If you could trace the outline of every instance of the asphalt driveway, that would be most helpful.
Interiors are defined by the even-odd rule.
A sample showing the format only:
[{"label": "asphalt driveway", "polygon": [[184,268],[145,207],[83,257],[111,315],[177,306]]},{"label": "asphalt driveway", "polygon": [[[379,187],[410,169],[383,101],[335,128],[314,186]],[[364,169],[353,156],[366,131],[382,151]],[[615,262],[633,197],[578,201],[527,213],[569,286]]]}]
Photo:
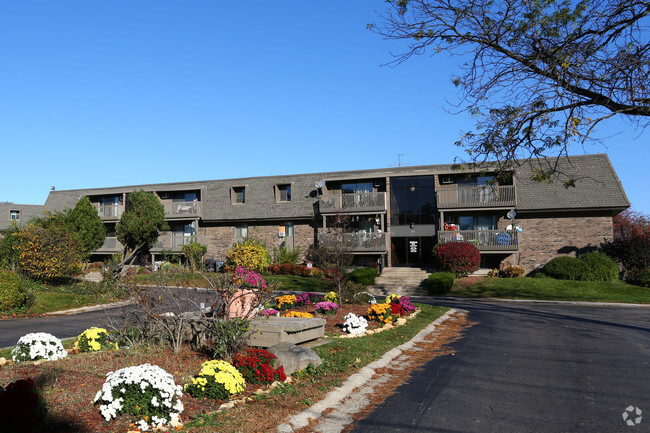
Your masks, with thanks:
[{"label": "asphalt driveway", "polygon": [[[633,432],[650,431],[650,308],[588,305],[566,305],[471,301],[443,301],[434,303],[470,310],[469,320],[479,322],[467,331],[466,337],[453,344],[456,354],[436,358],[419,371],[383,404],[356,425],[354,433],[409,432],[591,432]],[[625,420],[622,416],[631,405]],[[642,412],[640,420],[637,409]]]}]

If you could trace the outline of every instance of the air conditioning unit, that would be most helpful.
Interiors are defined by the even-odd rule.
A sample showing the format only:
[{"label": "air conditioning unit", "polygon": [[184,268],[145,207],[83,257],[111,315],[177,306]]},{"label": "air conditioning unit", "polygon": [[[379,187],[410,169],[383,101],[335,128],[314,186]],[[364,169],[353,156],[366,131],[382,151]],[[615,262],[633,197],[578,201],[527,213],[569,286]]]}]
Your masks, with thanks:
[{"label": "air conditioning unit", "polygon": [[453,180],[451,176],[441,176],[441,178],[440,182],[443,184],[449,184],[453,183]]},{"label": "air conditioning unit", "polygon": [[278,237],[283,238],[285,237],[285,232],[283,231],[279,231],[278,236]]},{"label": "air conditioning unit", "polygon": [[161,192],[160,194],[160,198],[163,199],[167,199],[171,196],[170,195],[168,192]]}]

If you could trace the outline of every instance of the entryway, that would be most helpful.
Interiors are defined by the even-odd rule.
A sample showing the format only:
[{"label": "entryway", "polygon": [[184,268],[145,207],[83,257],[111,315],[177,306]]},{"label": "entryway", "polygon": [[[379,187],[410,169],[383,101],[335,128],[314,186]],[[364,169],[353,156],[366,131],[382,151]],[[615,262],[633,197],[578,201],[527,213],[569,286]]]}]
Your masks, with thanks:
[{"label": "entryway", "polygon": [[433,256],[432,252],[434,245],[434,241],[433,237],[391,237],[391,265],[395,267],[430,267],[433,263]]}]

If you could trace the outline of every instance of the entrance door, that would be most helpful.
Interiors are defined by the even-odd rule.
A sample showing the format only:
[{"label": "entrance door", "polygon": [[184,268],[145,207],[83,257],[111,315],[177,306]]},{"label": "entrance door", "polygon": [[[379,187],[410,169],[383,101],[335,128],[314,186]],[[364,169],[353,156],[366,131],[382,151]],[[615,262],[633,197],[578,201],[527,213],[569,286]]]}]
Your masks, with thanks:
[{"label": "entrance door", "polygon": [[415,267],[430,266],[432,262],[433,237],[410,237],[406,238],[394,237],[391,240],[391,260],[392,266]]}]

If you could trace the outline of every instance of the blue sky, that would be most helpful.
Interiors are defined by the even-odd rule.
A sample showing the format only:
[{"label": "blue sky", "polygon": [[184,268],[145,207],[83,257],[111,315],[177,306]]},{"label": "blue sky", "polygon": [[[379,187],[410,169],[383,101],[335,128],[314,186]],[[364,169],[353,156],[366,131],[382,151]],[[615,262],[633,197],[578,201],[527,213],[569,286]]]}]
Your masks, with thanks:
[{"label": "blue sky", "polygon": [[[457,98],[449,77],[455,70],[457,59],[422,56],[396,67],[380,67],[405,47],[401,43],[383,40],[366,29],[366,24],[379,21],[377,14],[386,7],[382,0],[328,1],[279,1],[218,2],[126,1],[3,2],[0,12],[0,89],[0,148],[4,181],[0,185],[0,201],[28,204],[43,204],[51,187],[67,189],[388,167],[401,162],[410,165],[450,163],[463,152],[453,144],[474,123],[467,116],[449,114],[445,108]],[[635,209],[650,214],[650,201],[644,173],[650,160],[647,135],[618,120],[609,123],[603,144],[575,149],[574,154],[607,152]]]}]

